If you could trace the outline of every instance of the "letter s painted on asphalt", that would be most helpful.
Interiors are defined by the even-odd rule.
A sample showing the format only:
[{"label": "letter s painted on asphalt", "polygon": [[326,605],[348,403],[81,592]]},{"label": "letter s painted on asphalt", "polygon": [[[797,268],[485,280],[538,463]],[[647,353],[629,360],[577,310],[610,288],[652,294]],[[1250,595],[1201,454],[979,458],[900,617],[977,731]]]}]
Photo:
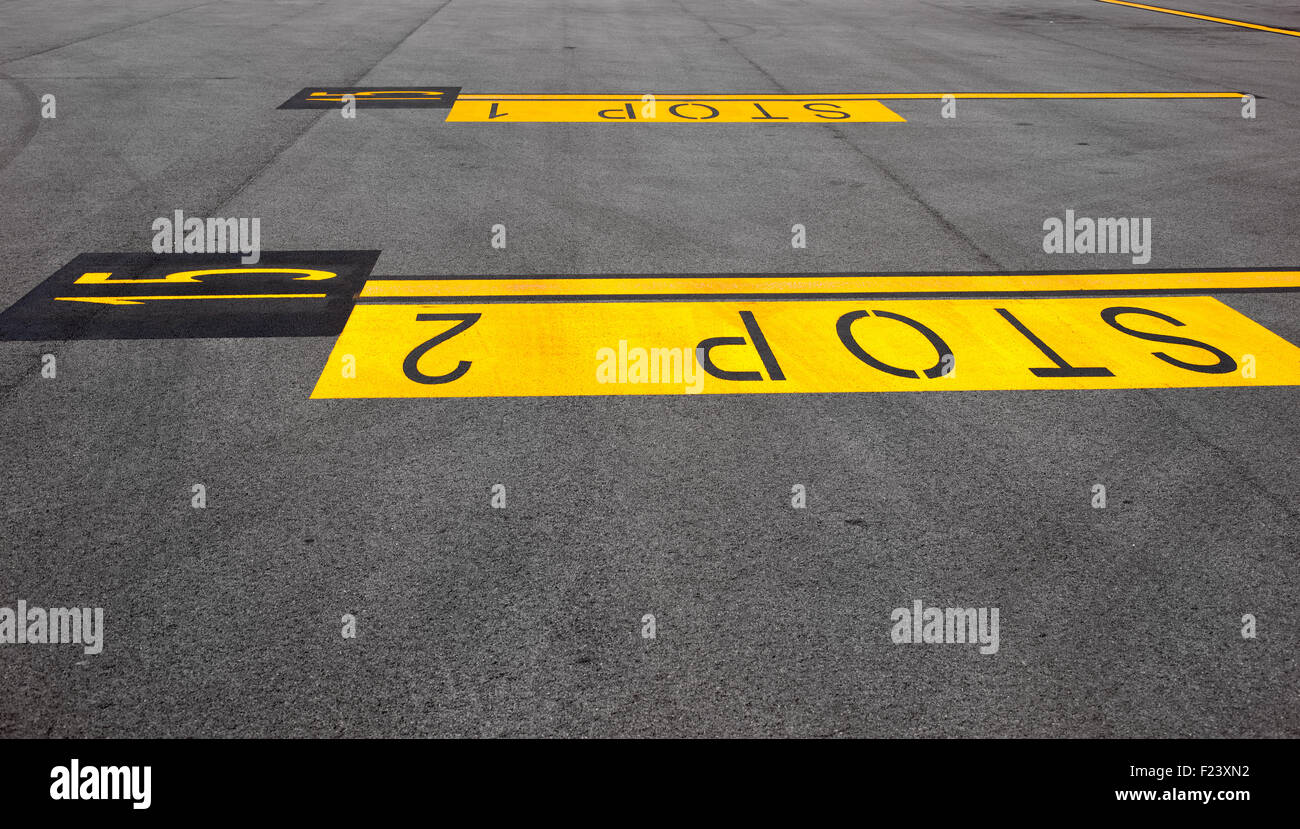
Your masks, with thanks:
[{"label": "letter s painted on asphalt", "polygon": [[1133,330],[1119,323],[1116,318],[1122,314],[1141,314],[1158,318],[1177,327],[1185,326],[1183,322],[1157,311],[1136,307],[1109,307],[1101,311],[1101,316],[1109,325],[1126,334],[1149,341],[1189,346],[1202,349],[1211,353],[1218,358],[1218,362],[1210,365],[1188,363],[1161,352],[1151,352],[1154,356],[1174,366],[1195,372],[1221,374],[1235,372],[1238,364],[1230,355],[1215,347],[1202,342],[1183,337]]}]

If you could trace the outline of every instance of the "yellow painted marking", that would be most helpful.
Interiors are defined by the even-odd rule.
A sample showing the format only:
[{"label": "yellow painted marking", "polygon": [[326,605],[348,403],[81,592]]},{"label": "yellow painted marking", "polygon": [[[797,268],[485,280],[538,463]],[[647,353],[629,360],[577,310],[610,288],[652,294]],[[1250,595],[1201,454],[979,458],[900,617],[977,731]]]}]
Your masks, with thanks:
[{"label": "yellow painted marking", "polygon": [[993,100],[1075,100],[1218,99],[1242,97],[1240,92],[981,92],[857,93],[810,95],[753,93],[743,94],[654,94],[653,118],[641,94],[552,94],[546,93],[460,94],[445,119],[452,122],[719,123],[762,123],[905,122],[904,118],[882,104],[881,100],[936,100],[951,94],[954,98]]},{"label": "yellow painted marking", "polygon": [[[879,391],[1103,389],[1300,385],[1300,349],[1212,297],[1071,298],[766,302],[762,301],[443,305],[360,305],[355,307],[314,389],[312,398],[464,397],[679,394],[875,392]],[[1059,365],[998,310],[1010,315],[1069,367],[1109,371],[1112,376],[1049,376]],[[1115,318],[1130,331],[1197,341],[1219,350],[1140,338],[1107,323],[1104,311],[1129,308]],[[702,371],[693,357],[702,346],[712,346],[706,356],[716,368],[756,379],[722,379]],[[841,337],[842,330],[866,356],[907,376],[885,371],[856,355]],[[356,377],[344,377],[338,368],[344,355],[355,355]],[[938,347],[917,325],[935,334],[952,357],[946,362]],[[757,346],[756,330],[768,347],[770,363]],[[1225,372],[1205,373],[1194,366],[1221,366]],[[1254,377],[1244,377],[1243,367],[1254,364]]]},{"label": "yellow painted marking", "polygon": [[172,300],[229,299],[276,299],[299,298],[309,299],[326,298],[328,294],[296,294],[282,293],[277,294],[215,295],[148,295],[113,297],[53,297],[59,301],[82,302],[96,304],[119,305],[138,305],[145,301]]},{"label": "yellow painted marking", "polygon": [[[356,99],[374,98],[382,100],[426,100],[432,98],[441,98],[444,94],[439,91],[401,90],[374,90],[368,91],[334,93],[323,91],[314,91],[309,94],[308,98],[324,101],[342,101],[344,95],[351,95]],[[387,97],[396,95],[410,96],[412,97]]]},{"label": "yellow painted marking", "polygon": [[569,296],[636,296],[875,293],[888,294],[953,294],[986,292],[1131,290],[1136,291],[1182,290],[1216,291],[1249,288],[1300,288],[1300,270],[1290,271],[1154,272],[1108,272],[1084,274],[848,276],[803,275],[702,277],[698,276],[666,276],[611,278],[535,278],[404,280],[371,279],[362,287],[361,298],[409,298]]},{"label": "yellow painted marking", "polygon": [[905,122],[903,118],[877,101],[863,98],[830,99],[806,96],[799,99],[773,99],[754,96],[735,98],[724,96],[656,100],[651,118],[648,105],[639,98],[614,97],[599,98],[557,99],[456,99],[445,120],[452,122],[536,122],[637,123],[757,123],[761,124],[812,123]]},{"label": "yellow painted marking", "polygon": [[1098,0],[1102,2],[1169,14],[1240,27],[1300,37],[1300,31],[1262,25],[1231,19],[1217,17],[1151,5],[1131,2],[1124,0]]},{"label": "yellow painted marking", "polygon": [[[952,92],[820,94],[810,95],[753,93],[701,94],[655,94],[656,103],[686,101],[722,101],[763,102],[787,101],[806,102],[835,102],[877,100],[927,100],[940,99],[947,95],[963,99],[1190,99],[1239,98],[1243,93],[1226,91],[1204,92]],[[612,101],[619,105],[631,102],[641,104],[642,94],[507,93],[503,94],[461,93],[457,102],[549,101],[554,102],[589,101]]]},{"label": "yellow painted marking", "polygon": [[184,271],[172,273],[160,278],[128,279],[111,279],[111,272],[86,272],[73,284],[111,284],[182,283],[197,283],[203,281],[197,277],[208,275],[284,274],[297,273],[305,275],[292,278],[297,281],[316,281],[334,278],[336,273],[322,270],[274,267],[276,268],[228,268]]}]

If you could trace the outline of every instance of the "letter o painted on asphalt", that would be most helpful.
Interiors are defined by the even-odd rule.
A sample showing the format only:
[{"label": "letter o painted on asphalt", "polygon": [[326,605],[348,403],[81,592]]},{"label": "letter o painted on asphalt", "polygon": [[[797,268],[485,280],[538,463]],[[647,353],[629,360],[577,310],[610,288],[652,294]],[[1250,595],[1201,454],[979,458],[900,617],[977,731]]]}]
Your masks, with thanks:
[{"label": "letter o painted on asphalt", "polygon": [[[715,118],[720,114],[718,110],[710,105],[690,102],[674,104],[668,110],[674,115],[680,118],[691,120],[709,120]],[[684,115],[678,111],[679,107],[692,106],[702,107],[708,110],[712,114],[700,117],[695,117],[688,115]]]}]

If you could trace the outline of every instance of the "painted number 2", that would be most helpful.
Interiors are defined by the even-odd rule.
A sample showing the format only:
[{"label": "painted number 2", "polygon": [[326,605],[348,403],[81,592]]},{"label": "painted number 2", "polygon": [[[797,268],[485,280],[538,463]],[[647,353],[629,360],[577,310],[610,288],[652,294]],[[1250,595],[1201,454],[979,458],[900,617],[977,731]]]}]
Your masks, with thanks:
[{"label": "painted number 2", "polygon": [[432,348],[466,330],[480,319],[481,313],[455,314],[427,313],[417,315],[417,321],[457,321],[456,325],[414,348],[406,357],[403,363],[403,370],[406,377],[413,382],[431,385],[453,382],[463,376],[471,366],[471,362],[462,360],[452,371],[442,375],[427,375],[420,371],[418,364],[421,358]]}]

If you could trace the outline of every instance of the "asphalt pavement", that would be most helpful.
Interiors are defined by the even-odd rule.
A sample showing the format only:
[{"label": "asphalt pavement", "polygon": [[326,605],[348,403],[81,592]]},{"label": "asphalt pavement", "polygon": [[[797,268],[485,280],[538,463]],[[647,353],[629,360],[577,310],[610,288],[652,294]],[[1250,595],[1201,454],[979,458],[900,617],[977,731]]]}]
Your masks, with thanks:
[{"label": "asphalt pavement", "polygon": [[[1300,737],[1300,391],[1300,293],[1278,290],[1203,292],[1284,342],[1257,382],[1215,387],[1106,387],[759,394],[312,397],[323,372],[333,371],[336,336],[199,336],[20,339],[0,342],[0,606],[103,608],[103,648],[0,642],[0,735],[13,737],[578,736],[799,736]],[[369,277],[1124,272],[1300,270],[1300,36],[1086,0],[570,0],[384,0],[380,1],[6,0],[0,3],[0,309],[10,308],[82,254],[151,254],[157,217],[258,217],[262,251],[378,251]],[[954,99],[880,98],[903,122],[747,123],[449,122],[446,108],[279,109],[310,87],[459,87],[459,95],[702,95],[956,94]],[[1151,219],[1151,256],[1044,252],[1044,220],[1077,215]],[[999,647],[894,642],[894,609],[923,606],[999,609]],[[1282,0],[1178,0],[1178,9],[1300,32],[1300,7]],[[1214,97],[960,97],[972,93],[1229,93]]]}]

